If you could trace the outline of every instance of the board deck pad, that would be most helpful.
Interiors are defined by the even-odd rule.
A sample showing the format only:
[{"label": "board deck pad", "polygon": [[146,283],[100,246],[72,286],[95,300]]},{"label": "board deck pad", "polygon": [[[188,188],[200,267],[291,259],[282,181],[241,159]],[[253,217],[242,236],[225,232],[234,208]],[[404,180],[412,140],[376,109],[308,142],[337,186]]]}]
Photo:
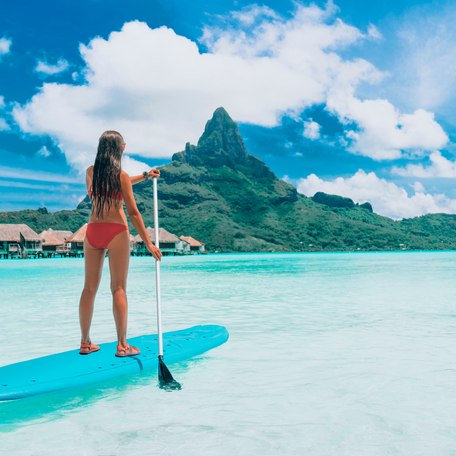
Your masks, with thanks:
[{"label": "board deck pad", "polygon": [[[50,355],[0,367],[0,401],[18,399],[39,394],[101,382],[125,375],[133,374],[143,371],[152,372],[157,369],[158,361],[158,345],[157,334],[129,338],[128,342],[142,350],[139,355],[128,357],[116,357],[117,341],[99,344],[101,350],[87,355],[80,355],[78,349]],[[228,340],[229,335],[226,327],[215,325],[200,325],[185,329],[171,332],[163,333],[163,341],[164,359],[167,365],[182,361],[205,352],[222,344]]]}]

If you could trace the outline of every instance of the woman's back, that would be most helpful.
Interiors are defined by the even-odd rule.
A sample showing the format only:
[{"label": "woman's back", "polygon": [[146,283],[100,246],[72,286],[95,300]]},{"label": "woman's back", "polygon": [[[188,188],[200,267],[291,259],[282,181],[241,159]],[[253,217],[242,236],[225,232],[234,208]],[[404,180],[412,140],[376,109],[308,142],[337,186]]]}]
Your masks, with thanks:
[{"label": "woman's back", "polygon": [[[114,198],[110,198],[111,206],[105,205],[102,215],[97,217],[97,198],[91,198],[93,209],[90,217],[89,222],[105,222],[122,223],[127,225],[127,221],[123,206],[123,201],[122,192],[114,194]],[[94,166],[92,165],[86,170],[86,186],[89,197],[92,197],[92,185]]]}]

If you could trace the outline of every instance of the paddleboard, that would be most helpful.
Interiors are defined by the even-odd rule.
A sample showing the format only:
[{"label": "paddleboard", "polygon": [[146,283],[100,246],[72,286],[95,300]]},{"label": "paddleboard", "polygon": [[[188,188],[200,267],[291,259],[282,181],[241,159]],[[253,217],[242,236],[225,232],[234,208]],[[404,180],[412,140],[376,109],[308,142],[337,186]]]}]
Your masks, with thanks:
[{"label": "paddleboard", "polygon": [[[92,383],[107,382],[111,379],[125,375],[129,375],[145,371],[152,374],[157,370],[158,360],[158,346],[157,335],[144,335],[128,339],[128,342],[142,350],[139,355],[120,358],[115,356],[117,342],[112,342],[100,344],[100,350],[88,355],[80,355],[78,349],[50,355],[0,367],[0,401],[13,400],[44,393],[87,385]],[[215,325],[200,325],[185,329],[171,332],[163,333],[164,361],[169,365],[187,359],[205,352],[222,344],[228,340],[229,335],[226,327]]]}]

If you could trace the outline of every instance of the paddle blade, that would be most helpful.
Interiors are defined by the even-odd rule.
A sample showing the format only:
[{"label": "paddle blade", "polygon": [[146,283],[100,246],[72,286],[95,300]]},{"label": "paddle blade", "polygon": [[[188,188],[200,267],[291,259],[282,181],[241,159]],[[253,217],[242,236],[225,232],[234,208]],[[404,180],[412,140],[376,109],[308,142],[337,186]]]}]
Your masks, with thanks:
[{"label": "paddle blade", "polygon": [[159,356],[158,359],[159,364],[158,367],[158,372],[159,384],[160,388],[167,390],[181,390],[181,384],[175,380],[167,367],[164,362],[162,356]]}]

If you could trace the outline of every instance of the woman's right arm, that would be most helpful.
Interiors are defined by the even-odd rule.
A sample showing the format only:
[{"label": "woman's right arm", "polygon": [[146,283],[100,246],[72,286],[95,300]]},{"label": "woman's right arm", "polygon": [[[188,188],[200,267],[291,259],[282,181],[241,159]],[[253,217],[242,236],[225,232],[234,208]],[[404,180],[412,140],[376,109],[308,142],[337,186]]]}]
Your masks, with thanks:
[{"label": "woman's right arm", "polygon": [[121,181],[121,187],[123,199],[124,199],[128,215],[134,227],[144,242],[148,250],[151,252],[155,259],[160,260],[162,255],[160,251],[152,242],[147,232],[140,212],[137,207],[134,197],[130,177],[126,172],[122,172],[120,177]]}]

